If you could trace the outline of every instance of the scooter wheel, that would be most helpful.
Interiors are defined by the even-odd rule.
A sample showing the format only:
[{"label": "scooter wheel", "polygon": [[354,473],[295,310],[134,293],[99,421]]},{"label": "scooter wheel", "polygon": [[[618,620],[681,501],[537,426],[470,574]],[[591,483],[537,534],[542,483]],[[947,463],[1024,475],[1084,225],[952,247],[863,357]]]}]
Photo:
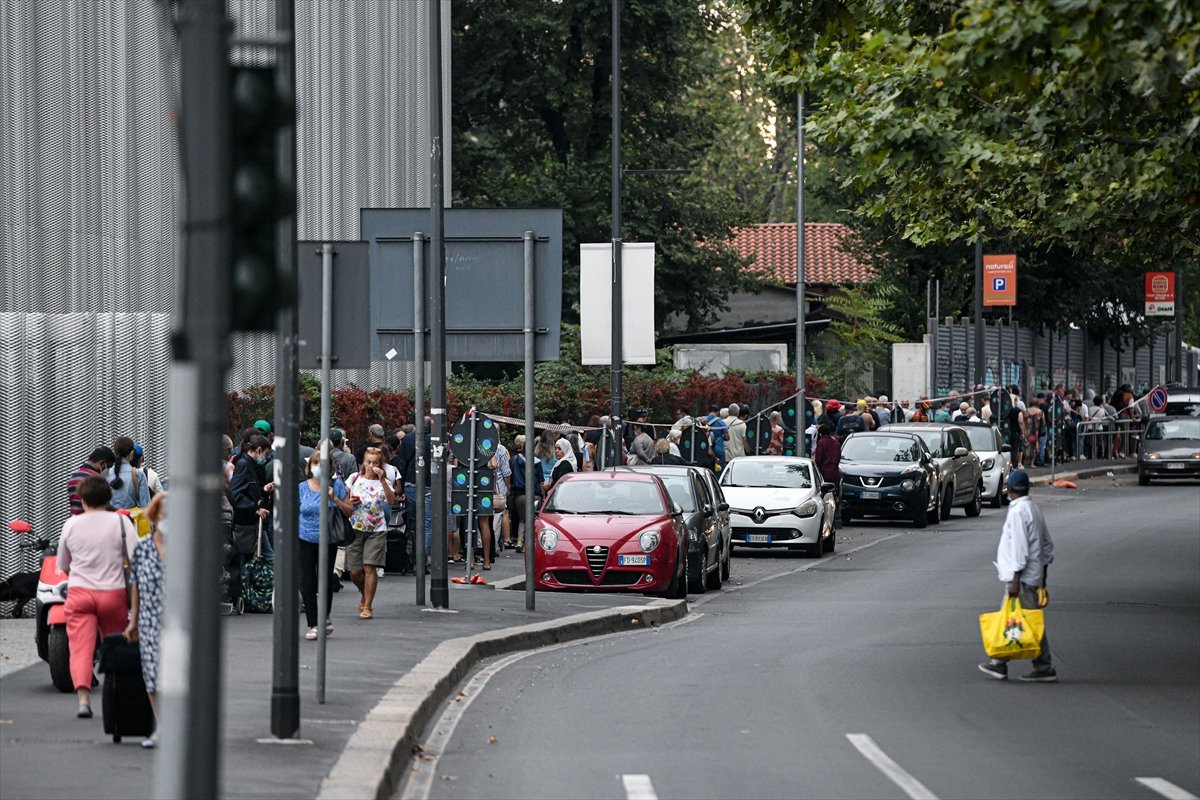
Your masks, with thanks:
[{"label": "scooter wheel", "polygon": [[65,627],[56,625],[49,632],[47,649],[48,661],[52,682],[55,688],[64,693],[69,693],[73,691],[74,687],[70,672],[70,661],[69,642]]}]

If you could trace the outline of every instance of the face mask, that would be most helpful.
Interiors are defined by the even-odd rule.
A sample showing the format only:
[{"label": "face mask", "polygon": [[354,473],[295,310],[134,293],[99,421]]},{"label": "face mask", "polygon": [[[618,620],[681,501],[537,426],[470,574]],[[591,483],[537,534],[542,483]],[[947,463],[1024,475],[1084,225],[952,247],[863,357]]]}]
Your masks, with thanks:
[{"label": "face mask", "polygon": [[259,465],[264,465],[268,459],[264,456],[255,457],[255,462]]},{"label": "face mask", "polygon": [[311,474],[314,479],[320,479],[322,473],[322,469],[320,465],[311,465]]}]

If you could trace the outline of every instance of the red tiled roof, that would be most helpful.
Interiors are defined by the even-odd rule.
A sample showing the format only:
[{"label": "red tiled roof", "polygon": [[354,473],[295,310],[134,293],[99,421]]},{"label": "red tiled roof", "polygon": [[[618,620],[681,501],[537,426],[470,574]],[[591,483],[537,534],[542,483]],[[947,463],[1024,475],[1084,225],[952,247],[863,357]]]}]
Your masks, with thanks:
[{"label": "red tiled roof", "polygon": [[[874,269],[842,249],[842,241],[852,233],[849,227],[837,223],[805,223],[805,283],[830,285],[867,283],[874,278]],[[733,246],[743,258],[754,254],[755,260],[748,269],[794,286],[797,280],[796,239],[796,223],[766,223],[739,229],[735,232]]]}]

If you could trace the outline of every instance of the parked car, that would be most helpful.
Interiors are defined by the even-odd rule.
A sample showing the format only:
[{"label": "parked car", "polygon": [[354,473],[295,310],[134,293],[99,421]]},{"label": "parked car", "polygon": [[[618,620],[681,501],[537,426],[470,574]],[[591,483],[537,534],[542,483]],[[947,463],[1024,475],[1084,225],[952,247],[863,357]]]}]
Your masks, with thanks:
[{"label": "parked car", "polygon": [[840,468],[842,479],[840,491],[841,518],[843,525],[850,525],[856,517],[872,516],[909,519],[917,529],[939,520],[938,466],[923,437],[914,432],[886,431],[849,434],[842,446]]},{"label": "parked car", "polygon": [[676,598],[687,596],[687,530],[681,507],[673,503],[660,477],[649,473],[618,470],[571,473],[564,476],[552,487],[534,524],[534,562],[536,587],[542,590],[584,589],[650,593]]},{"label": "parked car", "polygon": [[907,423],[899,425],[882,425],[878,431],[901,431],[920,435],[938,465],[940,480],[939,510],[941,519],[949,519],[952,507],[963,507],[968,517],[978,516],[982,509],[983,476],[980,458],[973,451],[967,433],[960,425],[944,423]]},{"label": "parked car", "polygon": [[814,462],[807,458],[784,456],[744,456],[732,459],[722,471],[719,481],[729,503],[733,545],[754,548],[782,547],[792,551],[803,549],[814,558],[833,551],[836,545],[834,526],[836,503],[833,484],[823,480]]},{"label": "parked car", "polygon": [[1011,446],[1003,441],[998,428],[985,423],[960,423],[966,432],[972,448],[980,459],[983,484],[982,498],[995,508],[1009,503],[1008,487],[1006,482],[1011,469]]},{"label": "parked car", "polygon": [[1164,416],[1183,416],[1200,417],[1200,388],[1187,388],[1180,385],[1167,386],[1168,398]]},{"label": "parked car", "polygon": [[723,581],[729,579],[730,573],[732,549],[732,537],[731,516],[729,504],[719,483],[717,476],[711,469],[694,466],[690,469],[694,469],[703,479],[715,501],[719,526],[722,540],[725,544],[725,557],[722,563],[721,577]]},{"label": "parked car", "polygon": [[657,475],[664,483],[672,501],[681,507],[685,524],[688,528],[688,588],[690,593],[703,593],[708,589],[720,589],[722,582],[722,564],[726,562],[728,541],[722,528],[721,513],[728,514],[728,504],[714,498],[701,472],[713,473],[709,470],[683,465],[640,465],[621,469],[648,472]]},{"label": "parked car", "polygon": [[1140,485],[1148,485],[1152,478],[1200,478],[1200,417],[1185,416],[1154,417],[1148,424],[1139,444],[1137,457],[1138,469],[1138,481]]}]

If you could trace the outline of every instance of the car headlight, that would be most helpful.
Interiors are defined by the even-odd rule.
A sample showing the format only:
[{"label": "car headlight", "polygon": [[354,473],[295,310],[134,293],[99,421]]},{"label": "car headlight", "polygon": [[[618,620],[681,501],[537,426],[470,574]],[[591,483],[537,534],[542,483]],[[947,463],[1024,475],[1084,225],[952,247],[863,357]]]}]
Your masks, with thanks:
[{"label": "car headlight", "polygon": [[795,508],[792,512],[795,516],[802,518],[809,518],[815,515],[819,507],[815,499],[811,498]]},{"label": "car headlight", "polygon": [[1160,458],[1159,453],[1155,452],[1150,453],[1146,454],[1146,458],[1152,460],[1156,460]]},{"label": "car headlight", "polygon": [[985,459],[981,463],[981,468],[985,471],[990,470],[994,467],[995,463],[995,459],[990,457]]},{"label": "car headlight", "polygon": [[916,483],[910,479],[902,481],[901,486],[902,490],[906,492],[912,492],[916,487]]},{"label": "car headlight", "polygon": [[660,531],[655,529],[642,532],[639,537],[639,545],[642,551],[648,553],[657,548],[661,540]]},{"label": "car headlight", "polygon": [[551,527],[547,526],[542,528],[538,533],[538,542],[541,548],[547,553],[552,552],[556,549],[558,543],[559,537],[558,531]]}]

